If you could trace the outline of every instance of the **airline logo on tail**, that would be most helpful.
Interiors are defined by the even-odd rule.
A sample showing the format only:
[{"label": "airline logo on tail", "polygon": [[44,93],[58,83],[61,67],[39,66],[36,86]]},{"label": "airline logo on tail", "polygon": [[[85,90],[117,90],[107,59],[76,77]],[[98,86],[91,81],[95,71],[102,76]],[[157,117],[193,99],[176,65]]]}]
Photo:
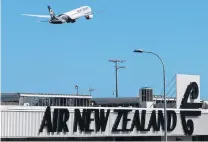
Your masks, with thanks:
[{"label": "airline logo on tail", "polygon": [[54,19],[55,18],[55,14],[49,5],[48,7],[51,18],[52,19]]}]

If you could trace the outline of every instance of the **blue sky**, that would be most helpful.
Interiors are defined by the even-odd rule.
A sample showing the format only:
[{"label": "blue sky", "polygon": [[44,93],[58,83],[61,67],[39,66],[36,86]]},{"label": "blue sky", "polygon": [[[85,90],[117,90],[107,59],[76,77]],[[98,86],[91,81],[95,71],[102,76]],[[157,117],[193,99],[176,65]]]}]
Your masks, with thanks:
[{"label": "blue sky", "polygon": [[[115,78],[114,65],[107,60],[112,59],[122,59],[128,61],[123,64],[127,68],[119,70],[119,97],[132,97],[137,95],[140,87],[147,86],[152,87],[155,94],[160,94],[162,87],[162,69],[159,60],[154,56],[147,54],[138,55],[131,51],[141,48],[159,54],[165,62],[167,82],[177,73],[192,74],[199,74],[201,77],[201,97],[208,99],[208,95],[206,90],[208,77],[208,66],[207,62],[208,42],[208,1],[203,0],[199,1],[186,0],[180,1],[145,0],[141,1],[137,0],[116,0],[112,1],[100,0],[43,0],[4,0],[2,3],[2,92],[26,92],[49,93],[76,93],[74,86],[78,84],[80,93],[84,94],[88,93],[89,86],[97,90],[92,93],[94,97],[116,97],[112,95],[115,90]],[[53,25],[48,23],[38,23],[34,21],[41,19],[33,17],[25,17],[21,15],[22,13],[39,14],[48,14],[47,5],[50,5],[56,14],[68,11],[83,5],[90,5],[95,12],[101,10],[105,11],[97,15],[91,20],[80,19],[74,24]]]}]

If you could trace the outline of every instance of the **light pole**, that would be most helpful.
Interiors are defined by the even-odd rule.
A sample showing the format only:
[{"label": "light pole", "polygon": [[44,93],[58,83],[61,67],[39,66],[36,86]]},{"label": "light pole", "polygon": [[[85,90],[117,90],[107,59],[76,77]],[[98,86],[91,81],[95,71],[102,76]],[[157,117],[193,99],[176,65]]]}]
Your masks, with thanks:
[{"label": "light pole", "polygon": [[118,62],[122,63],[127,61],[123,60],[109,60],[109,62],[111,62],[115,63],[115,67],[116,79],[116,98],[118,98],[118,69],[125,68],[125,66],[118,66]]},{"label": "light pole", "polygon": [[[75,88],[77,92],[77,97],[78,95],[78,85],[75,85]],[[75,98],[76,102],[75,106],[78,106],[78,99],[76,97],[76,100]]]},{"label": "light pole", "polygon": [[75,88],[77,92],[77,97],[78,95],[78,85],[75,85]]},{"label": "light pole", "polygon": [[164,97],[163,95],[164,99],[164,140],[167,141],[167,119],[166,104],[166,94],[165,89],[166,85],[165,76],[165,69],[163,60],[160,58],[160,56],[155,53],[147,51],[144,51],[140,49],[139,50],[135,50],[132,52],[143,53],[149,53],[154,55],[158,57],[160,60],[162,64],[163,70],[163,87]]}]

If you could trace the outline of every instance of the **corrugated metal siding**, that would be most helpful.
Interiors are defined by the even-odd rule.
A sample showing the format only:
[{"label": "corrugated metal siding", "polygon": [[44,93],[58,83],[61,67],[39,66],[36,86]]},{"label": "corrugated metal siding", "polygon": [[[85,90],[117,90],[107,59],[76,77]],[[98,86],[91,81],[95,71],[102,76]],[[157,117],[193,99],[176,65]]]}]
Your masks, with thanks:
[{"label": "corrugated metal siding", "polygon": [[14,137],[36,136],[37,134],[37,130],[39,129],[40,123],[42,120],[42,119],[44,112],[21,112],[23,111],[19,112],[18,111],[16,112],[2,112],[1,119],[2,128],[4,128],[1,131],[1,136]]},{"label": "corrugated metal siding", "polygon": [[[116,134],[111,134],[112,126],[114,125],[115,121],[117,115],[112,111],[114,110],[111,111],[109,116],[105,132],[97,132],[99,133],[93,132],[88,134],[84,133],[77,132],[73,132],[74,112],[74,108],[70,107],[68,108],[70,113],[70,116],[68,122],[67,120],[68,129],[69,127],[69,131],[65,136],[63,132],[58,134],[56,133],[48,135],[46,131],[46,129],[44,129],[42,133],[38,134],[39,128],[40,127],[45,110],[46,107],[8,107],[8,106],[2,110],[1,115],[1,136],[2,138],[9,137],[9,138],[20,137],[24,138],[27,137],[49,137],[53,136],[58,137],[71,137],[94,136],[111,136]],[[202,114],[203,115],[198,118],[187,118],[193,120],[195,126],[194,127],[194,134],[201,135],[208,135],[208,123],[206,123],[206,122],[208,118],[208,110],[203,110]],[[120,132],[116,135],[125,136],[125,135],[138,136],[147,135],[151,136],[154,135],[158,135],[158,136],[163,134],[162,131],[153,133],[155,132],[150,131],[146,133],[137,131],[134,128],[134,131],[130,132],[123,132],[125,133]],[[176,128],[168,135],[179,135],[183,136],[184,134],[181,123],[180,115],[179,110],[175,110],[177,113],[177,123]],[[147,110],[145,127],[147,127],[149,121],[151,109]],[[95,122],[91,122],[91,123],[90,127],[94,129],[95,129]],[[133,112],[128,115],[129,116],[127,117],[132,119],[134,114],[133,115]],[[130,128],[131,122],[129,122],[127,127]],[[119,124],[119,129],[121,126],[121,121]],[[124,108],[115,108],[118,109],[126,109]],[[94,114],[90,117],[94,118]],[[97,108],[92,108],[95,109],[99,109]],[[132,108],[132,110],[136,110],[134,109]],[[125,108],[128,109],[130,108]]]}]

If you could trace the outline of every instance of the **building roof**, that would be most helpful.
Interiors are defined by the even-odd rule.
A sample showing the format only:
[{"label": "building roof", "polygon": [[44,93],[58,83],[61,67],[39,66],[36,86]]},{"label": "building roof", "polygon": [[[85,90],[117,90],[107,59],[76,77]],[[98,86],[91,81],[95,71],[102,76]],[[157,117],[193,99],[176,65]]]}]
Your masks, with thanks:
[{"label": "building roof", "polygon": [[44,93],[21,93],[20,96],[31,97],[37,97],[52,98],[88,98],[88,99],[93,97],[89,95],[84,95],[80,94],[76,95],[78,94],[56,94],[46,93],[48,94]]},{"label": "building roof", "polygon": [[123,97],[119,98],[92,98],[91,100],[95,102],[97,104],[101,104],[99,105],[106,104],[126,104],[135,103],[139,103],[139,97]]},{"label": "building roof", "polygon": [[[134,104],[139,103],[139,97],[126,97],[112,98],[114,97],[108,98],[92,98],[92,96],[88,95],[78,95],[78,96],[75,94],[63,94],[41,93],[1,93],[1,101],[4,102],[18,102],[20,97],[22,96],[31,97],[36,97],[53,98],[53,97],[60,98],[86,98],[90,99],[95,102],[95,103],[99,105],[112,104]],[[161,95],[153,95],[154,100],[162,100],[163,98],[163,96]],[[167,100],[171,99],[175,99],[171,97],[172,98],[167,98]]]},{"label": "building roof", "polygon": [[8,101],[6,102],[12,101],[10,102],[15,102],[19,101],[20,95],[19,93],[1,93],[1,101],[3,102]]},{"label": "building roof", "polygon": [[73,94],[59,94],[43,93],[1,93],[1,102],[18,102],[20,97],[24,96],[27,97],[37,97],[52,98],[56,97],[57,98],[86,98],[90,99],[93,97],[89,95],[83,95],[79,94],[81,95]]}]

